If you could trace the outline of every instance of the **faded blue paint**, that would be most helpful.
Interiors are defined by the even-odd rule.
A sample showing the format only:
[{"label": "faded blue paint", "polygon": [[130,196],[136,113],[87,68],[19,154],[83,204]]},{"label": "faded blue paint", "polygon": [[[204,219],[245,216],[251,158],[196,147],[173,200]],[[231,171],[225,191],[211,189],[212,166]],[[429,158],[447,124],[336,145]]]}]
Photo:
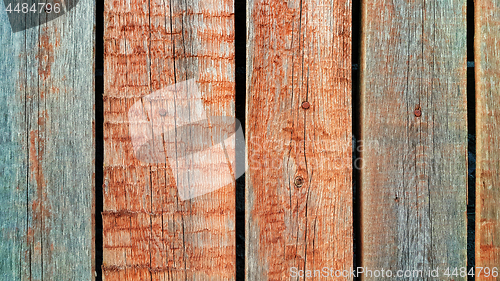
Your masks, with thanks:
[{"label": "faded blue paint", "polygon": [[7,14],[3,10],[0,14],[0,82],[0,207],[0,257],[0,264],[1,280],[21,280],[24,252],[27,248],[25,235],[26,225],[26,168],[25,161],[27,152],[23,147],[22,139],[25,133],[20,131],[19,125],[24,111],[21,101],[16,95],[17,81],[19,74],[19,62],[18,55],[22,49],[23,34],[12,34]]},{"label": "faded blue paint", "polygon": [[[92,226],[94,155],[92,124],[94,116],[93,62],[94,36],[94,1],[82,0],[72,11],[39,27],[13,33],[5,10],[0,12],[0,280],[94,280]],[[44,145],[43,157],[30,156],[30,131],[42,137]],[[42,75],[39,71],[38,55],[41,49],[54,59],[50,71]],[[32,170],[35,166],[38,161],[39,169],[43,170],[43,185],[38,182]],[[42,46],[42,33],[49,38],[51,47]],[[40,213],[35,206],[40,203],[48,210],[46,214]],[[46,116],[44,126],[38,123],[40,116]],[[34,151],[43,151],[36,140]],[[59,45],[54,44],[59,37]]]}]

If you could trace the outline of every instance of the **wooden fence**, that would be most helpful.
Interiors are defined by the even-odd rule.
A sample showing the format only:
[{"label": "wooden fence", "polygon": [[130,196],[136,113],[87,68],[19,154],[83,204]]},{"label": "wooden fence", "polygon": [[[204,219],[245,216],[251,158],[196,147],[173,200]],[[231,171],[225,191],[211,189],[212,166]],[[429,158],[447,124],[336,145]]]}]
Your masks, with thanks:
[{"label": "wooden fence", "polygon": [[[241,280],[399,280],[500,280],[500,0],[438,0],[361,1],[337,0],[251,0],[236,2],[246,7],[246,98],[243,131],[236,117],[241,111],[236,84],[238,55],[242,55],[234,36],[238,18],[233,1],[221,0],[122,1],[110,0],[95,3],[89,0],[34,2],[41,10],[23,12],[23,1],[4,0],[5,8],[0,14],[0,185],[1,199],[0,280]],[[96,68],[103,55],[103,94],[94,95]],[[104,31],[103,54],[96,53],[96,27]],[[103,123],[95,124],[95,102],[103,107]],[[96,145],[104,142],[104,163],[96,162]],[[475,190],[468,180],[469,162],[475,165]],[[244,210],[237,210],[239,188],[245,188]],[[467,37],[474,35],[473,57],[467,55]],[[476,137],[475,154],[470,154],[468,135]],[[238,187],[234,181],[245,173],[245,187]],[[244,246],[236,237],[244,226]],[[467,217],[467,208],[474,210],[475,220]],[[474,76],[467,76],[468,66],[473,66]],[[104,25],[95,27],[100,18],[104,17]],[[237,221],[244,211],[244,225]]]}]

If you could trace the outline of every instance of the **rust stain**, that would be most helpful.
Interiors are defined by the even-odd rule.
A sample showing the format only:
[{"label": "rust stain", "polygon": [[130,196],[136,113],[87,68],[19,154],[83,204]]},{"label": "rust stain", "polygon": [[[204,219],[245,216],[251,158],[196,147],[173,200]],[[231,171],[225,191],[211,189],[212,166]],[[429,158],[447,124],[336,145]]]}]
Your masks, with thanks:
[{"label": "rust stain", "polygon": [[[55,36],[56,37],[60,36],[57,31],[57,29],[51,30],[50,31],[47,27],[43,27],[40,32],[39,45],[39,52],[36,56],[39,63],[38,71],[41,78],[45,80],[50,76],[51,72],[51,68],[54,61],[54,46],[50,39]],[[56,45],[58,45],[56,38]]]},{"label": "rust stain", "polygon": [[60,31],[59,33],[57,27],[55,27],[53,33],[55,37],[56,40],[55,45],[57,47],[59,47],[61,44],[61,36]]},{"label": "rust stain", "polygon": [[[33,243],[34,239],[34,231],[32,227],[29,227],[27,233],[27,243],[29,244]],[[29,252],[25,253],[28,254],[28,253]],[[26,258],[28,258],[27,256]]]},{"label": "rust stain", "polygon": [[[39,137],[39,130],[30,131],[30,147],[29,151],[30,155],[31,179],[35,178],[37,188],[41,188],[45,185],[45,181],[43,173],[41,169],[40,161],[43,157],[44,150],[44,139]],[[38,148],[36,147],[38,143]]]},{"label": "rust stain", "polygon": [[[51,216],[50,206],[47,203],[47,194],[44,190],[46,186],[46,182],[43,171],[42,161],[44,157],[45,147],[45,129],[47,114],[44,110],[39,115],[38,122],[38,130],[32,130],[29,134],[29,154],[30,178],[36,182],[36,196],[32,201],[31,206],[33,221],[33,226],[28,229],[27,237],[28,243],[33,243],[35,235],[41,232],[47,234],[50,232],[50,224],[44,222]],[[49,259],[50,257],[50,250],[49,252]]]}]

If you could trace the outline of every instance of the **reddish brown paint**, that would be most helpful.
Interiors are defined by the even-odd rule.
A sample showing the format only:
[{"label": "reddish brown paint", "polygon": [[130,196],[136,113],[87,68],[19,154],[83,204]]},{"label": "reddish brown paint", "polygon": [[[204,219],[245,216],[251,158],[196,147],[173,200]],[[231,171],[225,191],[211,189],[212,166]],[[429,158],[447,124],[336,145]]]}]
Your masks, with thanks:
[{"label": "reddish brown paint", "polygon": [[[302,270],[307,269],[320,269],[326,266],[342,270],[352,266],[351,170],[352,164],[350,99],[351,9],[349,1],[271,1],[257,0],[246,3],[249,14],[247,58],[247,151],[249,168],[246,174],[246,280],[290,280],[292,267]],[[349,165],[336,168],[335,163],[348,161]],[[338,150],[333,143],[345,148]]]},{"label": "reddish brown paint", "polygon": [[[105,280],[192,280],[229,280],[234,279],[235,263],[234,226],[234,185],[224,187],[205,196],[189,201],[181,201],[178,197],[173,173],[169,164],[142,163],[135,157],[129,133],[127,113],[133,104],[152,92],[187,79],[195,78],[202,93],[205,109],[213,115],[234,116],[231,105],[234,101],[234,55],[232,43],[234,39],[232,1],[190,1],[186,3],[164,2],[147,2],[139,0],[129,6],[119,1],[105,2],[105,17],[104,116],[105,165],[104,170],[103,252],[104,257],[103,274]],[[201,25],[190,23],[202,19],[205,24]],[[222,44],[230,44],[224,47],[228,52],[221,51]],[[210,67],[215,67],[215,71],[205,71]]]},{"label": "reddish brown paint", "polygon": [[[500,148],[500,115],[498,111],[500,104],[500,89],[499,85],[500,69],[499,42],[500,36],[500,29],[498,23],[498,19],[500,15],[500,9],[498,1],[488,0],[478,0],[474,2],[475,8],[475,39],[474,46],[476,109],[476,190],[475,247],[475,267],[500,268],[500,211],[499,207],[500,189]],[[486,277],[484,273],[482,276],[476,276],[476,280],[500,280],[500,276],[494,277]]]}]

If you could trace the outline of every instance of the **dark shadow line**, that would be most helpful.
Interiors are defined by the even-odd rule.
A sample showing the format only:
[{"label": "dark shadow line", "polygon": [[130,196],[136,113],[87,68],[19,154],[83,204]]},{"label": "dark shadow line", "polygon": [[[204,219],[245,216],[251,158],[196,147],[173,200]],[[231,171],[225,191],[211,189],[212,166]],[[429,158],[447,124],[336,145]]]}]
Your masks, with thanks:
[{"label": "dark shadow line", "polygon": [[[476,194],[475,184],[476,146],[476,138],[475,97],[475,88],[474,45],[474,36],[475,32],[474,27],[474,0],[467,0],[467,7],[467,76],[467,119],[468,141],[468,181],[467,224],[467,273],[471,268],[475,268],[475,206]],[[468,275],[467,280],[475,280],[475,277]]]},{"label": "dark shadow line", "polygon": [[[234,4],[235,10],[234,17],[235,39],[235,117],[241,122],[243,131],[245,131],[246,85],[246,0],[235,0]],[[245,280],[245,173],[236,180],[235,196],[236,208],[235,228],[236,258],[236,265],[235,280]],[[236,167],[245,167],[244,162],[246,157],[236,157]],[[236,142],[236,151],[244,151],[245,147],[240,147],[242,142]],[[243,165],[240,164],[243,160]]]},{"label": "dark shadow line", "polygon": [[[361,265],[361,207],[359,195],[360,195],[360,171],[357,166],[360,155],[358,151],[358,144],[361,137],[361,109],[360,105],[361,97],[360,89],[359,85],[360,81],[360,53],[361,47],[360,45],[362,32],[361,31],[362,23],[361,10],[362,0],[353,0],[352,5],[352,89],[352,132],[353,136],[352,140],[353,152],[352,156],[353,158],[352,180],[353,224],[353,268],[356,268]],[[354,280],[359,280],[359,277],[354,277]]]},{"label": "dark shadow line", "polygon": [[104,28],[104,0],[96,0],[95,15],[96,26],[95,30],[95,113],[95,190],[95,247],[95,261],[96,281],[102,281],[102,271],[101,266],[103,263],[103,233],[102,214],[103,208],[103,195],[102,191],[103,179],[104,144],[103,127],[104,129],[103,97],[104,87],[103,73],[104,55],[104,44],[103,40]]}]

